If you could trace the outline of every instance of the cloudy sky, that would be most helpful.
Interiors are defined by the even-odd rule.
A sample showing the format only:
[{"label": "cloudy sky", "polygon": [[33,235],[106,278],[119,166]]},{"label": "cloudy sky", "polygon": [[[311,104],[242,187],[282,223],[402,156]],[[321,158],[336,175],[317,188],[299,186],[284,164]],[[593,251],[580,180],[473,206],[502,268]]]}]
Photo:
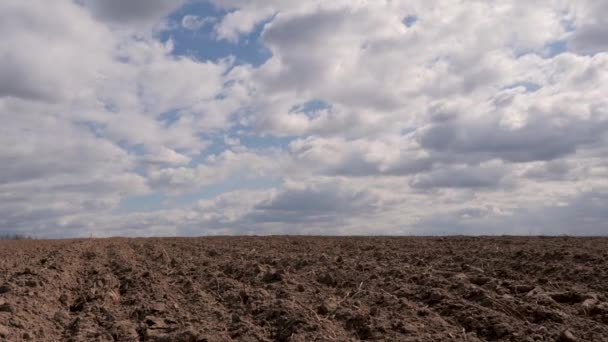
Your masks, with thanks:
[{"label": "cloudy sky", "polygon": [[41,237],[255,234],[608,234],[608,2],[596,0],[435,0],[333,0],[329,1],[241,0],[1,0],[0,11],[0,233],[21,233]]}]

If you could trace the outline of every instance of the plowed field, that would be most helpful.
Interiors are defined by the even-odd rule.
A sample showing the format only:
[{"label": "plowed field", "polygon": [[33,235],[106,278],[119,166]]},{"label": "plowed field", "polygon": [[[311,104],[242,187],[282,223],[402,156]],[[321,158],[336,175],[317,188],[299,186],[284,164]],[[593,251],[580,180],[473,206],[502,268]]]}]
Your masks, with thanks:
[{"label": "plowed field", "polygon": [[13,341],[315,341],[608,341],[608,239],[559,237],[553,238],[506,237],[494,238],[445,237],[437,238],[217,237],[213,238],[92,239],[84,240],[0,241],[0,340]]}]

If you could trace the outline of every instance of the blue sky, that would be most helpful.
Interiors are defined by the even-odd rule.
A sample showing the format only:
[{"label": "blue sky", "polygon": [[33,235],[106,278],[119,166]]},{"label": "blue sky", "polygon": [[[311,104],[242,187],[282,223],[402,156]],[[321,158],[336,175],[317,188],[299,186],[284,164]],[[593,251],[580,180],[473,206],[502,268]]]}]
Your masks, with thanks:
[{"label": "blue sky", "polygon": [[608,44],[608,7],[597,1],[474,2],[430,1],[330,1],[280,2],[231,0],[79,1],[27,2],[11,0],[0,3],[0,121],[0,233],[19,233],[45,237],[252,234],[406,235],[443,234],[544,234],[603,235],[607,234],[608,158]]},{"label": "blue sky", "polygon": [[260,35],[265,22],[258,23],[253,31],[239,38],[239,42],[230,42],[226,40],[217,40],[212,23],[204,25],[198,29],[189,29],[181,26],[183,18],[188,15],[203,18],[212,18],[217,21],[221,20],[229,11],[203,1],[188,3],[168,16],[168,20],[175,29],[161,32],[160,39],[164,41],[171,39],[175,45],[173,55],[192,57],[203,61],[207,60],[216,61],[231,56],[235,58],[235,64],[249,64],[258,66],[270,58],[271,52],[260,42]]}]

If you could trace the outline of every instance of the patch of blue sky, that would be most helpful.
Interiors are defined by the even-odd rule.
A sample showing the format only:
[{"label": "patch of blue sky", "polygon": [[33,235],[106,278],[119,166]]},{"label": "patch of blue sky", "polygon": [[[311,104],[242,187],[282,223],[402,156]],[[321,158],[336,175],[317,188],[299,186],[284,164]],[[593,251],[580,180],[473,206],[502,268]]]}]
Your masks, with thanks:
[{"label": "patch of blue sky", "polygon": [[559,40],[550,43],[545,46],[543,50],[543,55],[547,58],[551,58],[560,54],[564,53],[568,51],[568,45],[566,40]]},{"label": "patch of blue sky", "polygon": [[118,143],[119,147],[133,155],[140,156],[144,155],[146,151],[145,146],[144,144],[130,144],[123,141],[122,141]]},{"label": "patch of blue sky", "polygon": [[290,109],[289,113],[305,113],[310,115],[314,115],[314,113],[323,110],[331,108],[331,104],[325,101],[318,99],[314,99],[294,106]]},{"label": "patch of blue sky", "polygon": [[413,26],[418,20],[418,17],[414,15],[408,15],[402,21],[405,26],[409,28]]},{"label": "patch of blue sky", "polygon": [[235,65],[244,64],[250,64],[257,67],[262,64],[272,56],[271,52],[263,44],[260,37],[265,22],[258,24],[252,32],[241,37],[236,43],[225,40],[218,40],[214,32],[214,23],[207,23],[195,30],[182,27],[181,23],[184,16],[191,15],[203,18],[215,18],[216,23],[229,12],[218,8],[205,1],[190,2],[172,14],[169,18],[172,29],[161,32],[160,37],[161,41],[173,40],[174,46],[173,54],[180,56],[189,56],[202,61],[217,61],[231,56],[235,57]]},{"label": "patch of blue sky", "polygon": [[409,135],[414,133],[416,132],[418,128],[416,127],[405,127],[400,130],[400,135],[403,136]]},{"label": "patch of blue sky", "polygon": [[536,54],[541,56],[544,58],[552,58],[558,55],[563,53],[568,52],[568,45],[566,40],[557,40],[549,43],[541,47],[533,49],[518,49],[514,50],[514,55],[518,58],[528,54]]},{"label": "patch of blue sky", "polygon": [[511,85],[504,87],[504,89],[512,89],[518,87],[523,87],[525,88],[527,92],[535,92],[541,88],[538,84],[531,82],[523,81],[525,82],[517,82]]},{"label": "patch of blue sky", "polygon": [[179,120],[181,116],[180,110],[179,109],[175,109],[175,110],[168,111],[163,113],[158,116],[157,120],[161,122],[165,127],[168,127]]}]

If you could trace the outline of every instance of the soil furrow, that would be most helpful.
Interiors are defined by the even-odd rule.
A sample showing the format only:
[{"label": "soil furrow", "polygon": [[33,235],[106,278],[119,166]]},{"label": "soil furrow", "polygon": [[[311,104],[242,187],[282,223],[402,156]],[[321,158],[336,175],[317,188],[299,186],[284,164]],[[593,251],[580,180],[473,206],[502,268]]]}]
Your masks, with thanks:
[{"label": "soil furrow", "polygon": [[47,241],[0,241],[0,341],[229,341],[468,341],[608,341],[608,239],[594,238],[454,237],[446,238],[215,237],[205,238],[96,239]]}]

